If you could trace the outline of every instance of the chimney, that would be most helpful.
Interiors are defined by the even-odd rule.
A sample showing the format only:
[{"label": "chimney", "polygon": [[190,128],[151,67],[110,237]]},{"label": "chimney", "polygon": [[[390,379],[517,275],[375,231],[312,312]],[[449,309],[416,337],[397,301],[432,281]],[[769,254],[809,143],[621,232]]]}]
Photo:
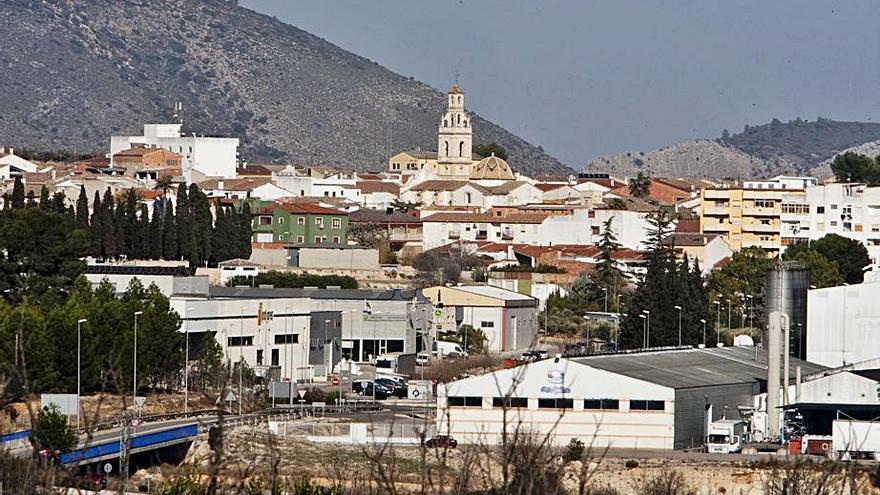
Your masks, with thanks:
[{"label": "chimney", "polygon": [[218,189],[220,190],[224,190],[225,182],[221,180],[222,181],[218,181]]},{"label": "chimney", "polygon": [[9,147],[8,149],[8,153],[12,155],[14,154],[14,149],[13,147]]}]

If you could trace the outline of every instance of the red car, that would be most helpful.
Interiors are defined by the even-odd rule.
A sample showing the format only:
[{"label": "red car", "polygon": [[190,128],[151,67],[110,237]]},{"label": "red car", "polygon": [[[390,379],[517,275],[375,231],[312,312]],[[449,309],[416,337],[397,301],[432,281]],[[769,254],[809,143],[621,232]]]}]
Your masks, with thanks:
[{"label": "red car", "polygon": [[438,435],[428,439],[425,443],[426,447],[431,448],[456,448],[458,444],[457,440],[447,435]]}]

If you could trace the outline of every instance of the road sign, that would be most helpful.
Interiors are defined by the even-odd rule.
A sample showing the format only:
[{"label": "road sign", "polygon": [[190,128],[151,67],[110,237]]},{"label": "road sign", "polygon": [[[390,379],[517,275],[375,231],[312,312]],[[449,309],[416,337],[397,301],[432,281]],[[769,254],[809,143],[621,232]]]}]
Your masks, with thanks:
[{"label": "road sign", "polygon": [[146,397],[141,396],[137,396],[134,400],[136,407],[139,409],[143,408],[144,405],[146,401]]},{"label": "road sign", "polygon": [[113,468],[112,464],[110,463],[106,463],[103,465],[103,469],[104,473],[109,474],[112,472]]},{"label": "road sign", "polygon": [[423,400],[425,401],[430,400],[431,390],[431,382],[426,380],[413,380],[408,383],[408,398],[412,400]]},{"label": "road sign", "polygon": [[334,376],[331,379],[331,385],[335,386],[340,384],[340,380],[338,377]]},{"label": "road sign", "polygon": [[307,392],[305,389],[298,389],[297,392],[301,400],[302,399],[303,399]]},{"label": "road sign", "polygon": [[237,401],[236,397],[235,396],[231,390],[230,390],[224,400],[227,402],[232,402]]},{"label": "road sign", "polygon": [[79,400],[78,396],[75,394],[41,394],[41,408],[50,405],[55,405],[60,413],[67,416],[74,416],[78,414]]}]

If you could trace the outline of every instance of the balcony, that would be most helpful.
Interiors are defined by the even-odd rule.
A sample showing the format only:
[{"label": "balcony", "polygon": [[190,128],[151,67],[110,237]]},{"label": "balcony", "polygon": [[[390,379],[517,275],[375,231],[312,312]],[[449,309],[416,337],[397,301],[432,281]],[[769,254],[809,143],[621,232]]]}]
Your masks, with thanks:
[{"label": "balcony", "polygon": [[488,239],[488,235],[487,231],[477,231],[475,235],[475,240],[486,240]]},{"label": "balcony", "polygon": [[414,229],[410,230],[407,229],[397,228],[395,229],[390,229],[388,234],[389,236],[389,241],[394,242],[402,242],[419,241],[423,239],[422,231]]},{"label": "balcony", "polygon": [[721,199],[728,199],[730,196],[730,191],[725,189],[704,189],[704,198],[708,200]]},{"label": "balcony", "polygon": [[777,217],[781,215],[781,208],[775,207],[771,208],[767,207],[747,207],[743,209],[743,216],[751,216],[755,217],[766,216]]},{"label": "balcony", "polygon": [[708,206],[703,209],[703,215],[708,216],[728,216],[730,212],[730,208],[726,206],[720,207],[722,206]]},{"label": "balcony", "polygon": [[511,230],[504,230],[501,235],[501,239],[505,241],[512,241],[514,238],[514,232]]},{"label": "balcony", "polygon": [[753,223],[744,223],[742,226],[742,231],[747,232],[778,233],[780,230],[780,224],[776,224],[772,223],[771,224]]},{"label": "balcony", "polygon": [[717,222],[706,222],[702,224],[702,228],[704,232],[721,232],[725,233],[729,231],[730,224]]},{"label": "balcony", "polygon": [[457,240],[461,238],[461,234],[460,231],[450,231],[448,235],[448,239]]}]

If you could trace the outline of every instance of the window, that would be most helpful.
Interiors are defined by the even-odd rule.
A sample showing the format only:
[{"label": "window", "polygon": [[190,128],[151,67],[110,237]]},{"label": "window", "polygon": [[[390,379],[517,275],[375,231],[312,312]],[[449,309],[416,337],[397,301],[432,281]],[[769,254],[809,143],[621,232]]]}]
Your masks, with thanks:
[{"label": "window", "polygon": [[494,322],[492,321],[481,321],[480,327],[483,328],[494,328]]},{"label": "window", "polygon": [[284,219],[283,217],[279,217],[277,220],[278,225],[279,224],[283,224],[284,223]]},{"label": "window", "polygon": [[665,410],[665,402],[657,400],[630,400],[630,410],[657,411],[661,411]]},{"label": "window", "polygon": [[447,404],[451,407],[482,407],[482,397],[475,397],[471,396],[461,397],[454,397],[450,396],[447,400]]},{"label": "window", "polygon": [[314,243],[317,244],[321,244],[322,242],[322,237],[320,236],[315,236],[314,239]]},{"label": "window", "polygon": [[830,226],[832,227],[836,227],[838,223],[837,221],[830,221]]},{"label": "window", "polygon": [[340,238],[339,236],[335,236],[332,238],[332,242],[336,244],[339,244],[340,242]]},{"label": "window", "polygon": [[494,397],[493,400],[493,407],[496,408],[508,407],[509,408],[528,408],[528,398],[522,397],[502,397],[504,398]]},{"label": "window", "polygon": [[333,218],[332,221],[332,228],[335,229],[340,229],[341,227],[341,219],[337,218]]},{"label": "window", "polygon": [[323,217],[316,217],[315,220],[315,226],[322,229],[324,228],[324,221]]},{"label": "window", "polygon": [[816,209],[816,213],[819,214],[824,214],[825,212],[825,207],[823,206],[817,206]]},{"label": "window", "polygon": [[297,219],[298,225],[305,225],[305,217],[298,217],[298,221]]},{"label": "window", "polygon": [[833,204],[831,205],[830,206],[831,210],[835,210],[838,209],[838,205],[834,204]]},{"label": "window", "polygon": [[561,409],[573,409],[573,399],[554,399],[538,399],[538,408]]},{"label": "window", "polygon": [[585,399],[583,408],[587,410],[615,410],[619,409],[619,401],[615,399]]},{"label": "window", "polygon": [[296,238],[296,242],[301,244],[302,243],[304,242],[304,237],[302,236],[297,236]]},{"label": "window", "polygon": [[259,219],[259,225],[271,225],[272,223],[272,217],[270,216],[260,216]]},{"label": "window", "polygon": [[279,366],[280,359],[279,358],[280,356],[279,349],[272,349],[271,352],[271,365],[274,366]]},{"label": "window", "polygon": [[591,226],[591,231],[592,235],[600,235],[600,227],[598,226],[593,226],[592,228]]},{"label": "window", "polygon": [[253,346],[253,336],[246,336],[244,337],[238,336],[234,337],[228,337],[227,344],[228,347]]},{"label": "window", "polygon": [[275,345],[299,343],[298,334],[276,334],[274,337],[274,341]]},{"label": "window", "polygon": [[257,351],[256,357],[256,361],[257,365],[262,365],[263,363],[263,350],[259,349]]},{"label": "window", "polygon": [[389,339],[386,341],[387,353],[400,353],[404,352],[404,341],[401,339]]},{"label": "window", "polygon": [[758,199],[754,200],[754,206],[757,208],[773,208],[775,204],[775,201],[771,199]]}]

